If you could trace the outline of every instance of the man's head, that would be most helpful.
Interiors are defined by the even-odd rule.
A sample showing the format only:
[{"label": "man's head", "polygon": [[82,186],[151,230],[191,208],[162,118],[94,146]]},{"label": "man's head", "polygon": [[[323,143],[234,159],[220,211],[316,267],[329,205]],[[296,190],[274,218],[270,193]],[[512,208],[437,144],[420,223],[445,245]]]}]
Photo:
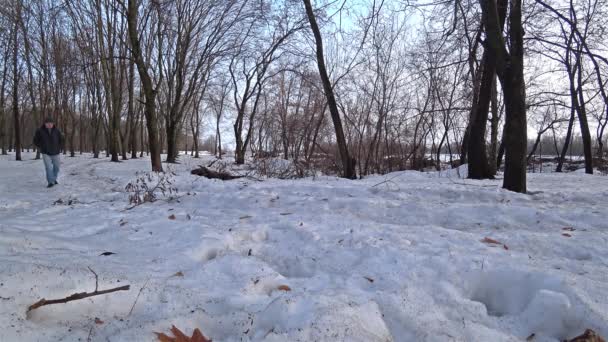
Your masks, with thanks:
[{"label": "man's head", "polygon": [[54,121],[52,117],[48,117],[44,120],[44,124],[47,129],[52,129],[54,126]]}]

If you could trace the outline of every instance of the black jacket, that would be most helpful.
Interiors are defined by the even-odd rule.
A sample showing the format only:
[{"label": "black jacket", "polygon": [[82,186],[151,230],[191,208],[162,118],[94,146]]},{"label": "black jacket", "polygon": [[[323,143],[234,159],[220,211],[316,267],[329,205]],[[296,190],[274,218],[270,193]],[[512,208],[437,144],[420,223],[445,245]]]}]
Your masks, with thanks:
[{"label": "black jacket", "polygon": [[38,147],[38,148],[42,154],[52,155],[56,155],[60,153],[63,148],[64,142],[64,138],[61,132],[55,126],[49,131],[44,125],[36,131],[34,138],[34,145]]}]

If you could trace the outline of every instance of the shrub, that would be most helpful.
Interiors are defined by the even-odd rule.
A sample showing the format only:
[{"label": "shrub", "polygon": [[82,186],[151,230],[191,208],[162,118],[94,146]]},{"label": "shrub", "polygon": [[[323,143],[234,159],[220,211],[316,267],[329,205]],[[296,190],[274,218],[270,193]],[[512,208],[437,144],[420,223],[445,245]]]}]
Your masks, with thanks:
[{"label": "shrub", "polygon": [[136,175],[136,180],[127,184],[125,190],[129,195],[129,203],[136,206],[141,204],[154,202],[160,198],[158,197],[167,197],[171,199],[178,193],[178,189],[173,184],[173,176],[176,175],[172,172],[138,172]]}]

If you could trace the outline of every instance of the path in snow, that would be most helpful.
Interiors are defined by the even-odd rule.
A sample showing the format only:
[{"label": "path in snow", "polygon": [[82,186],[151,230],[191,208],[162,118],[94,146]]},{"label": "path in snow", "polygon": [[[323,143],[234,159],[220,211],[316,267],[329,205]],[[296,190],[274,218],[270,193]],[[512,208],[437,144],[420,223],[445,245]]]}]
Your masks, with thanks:
[{"label": "path in snow", "polygon": [[[554,341],[578,335],[587,327],[608,336],[608,223],[605,207],[608,188],[608,177],[575,174],[530,175],[529,185],[532,195],[515,194],[500,189],[500,181],[473,182],[432,173],[406,172],[354,181],[325,177],[314,180],[214,181],[189,175],[187,171],[201,162],[185,157],[182,165],[172,166],[181,198],[171,202],[161,201],[129,209],[125,185],[135,179],[135,171],[149,169],[147,159],[113,163],[84,156],[65,158],[59,187],[45,189],[42,161],[15,162],[0,156],[0,337],[0,341],[31,341],[70,340],[151,341],[154,331],[166,331],[172,323],[189,332],[195,326],[217,341],[520,341],[535,332],[536,341]],[[27,320],[24,309],[40,298],[60,298],[75,292],[92,291],[95,285],[89,266],[100,275],[99,289],[131,284],[132,290],[35,310]],[[480,242],[485,236],[499,241],[509,248]],[[279,285],[288,285],[291,291],[278,291]],[[100,256],[106,250],[117,254]],[[105,324],[94,324],[95,316]],[[132,313],[128,315],[143,287]]]}]

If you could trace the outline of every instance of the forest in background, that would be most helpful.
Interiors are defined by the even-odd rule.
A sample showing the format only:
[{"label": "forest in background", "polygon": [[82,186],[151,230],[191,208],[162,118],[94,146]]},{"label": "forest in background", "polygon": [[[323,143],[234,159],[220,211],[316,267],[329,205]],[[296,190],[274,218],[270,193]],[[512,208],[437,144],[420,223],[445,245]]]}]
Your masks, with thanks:
[{"label": "forest in background", "polygon": [[31,138],[46,116],[52,116],[66,136],[66,154],[91,152],[95,158],[107,156],[114,161],[151,155],[152,170],[161,171],[161,152],[169,163],[178,161],[179,151],[191,151],[196,157],[204,146],[221,158],[228,148],[239,165],[248,157],[279,157],[351,178],[406,169],[440,168],[446,154],[452,166],[469,163],[469,178],[492,178],[504,164],[504,188],[525,193],[527,163],[539,153],[556,156],[558,172],[569,155],[583,155],[587,174],[604,162],[606,150],[608,55],[607,51],[608,5],[607,0],[508,0],[486,1],[460,0],[433,1],[381,0],[344,1],[158,0],[95,0],[91,1],[9,0],[0,5],[0,151],[21,160],[21,151],[32,148]]}]

